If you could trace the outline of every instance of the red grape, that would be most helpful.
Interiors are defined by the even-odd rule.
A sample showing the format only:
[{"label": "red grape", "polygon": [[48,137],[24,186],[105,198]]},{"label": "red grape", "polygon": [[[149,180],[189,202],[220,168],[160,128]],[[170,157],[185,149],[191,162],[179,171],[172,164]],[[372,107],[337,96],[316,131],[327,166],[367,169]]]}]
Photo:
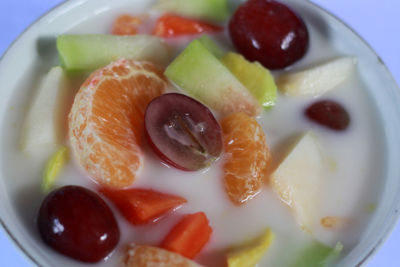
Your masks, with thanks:
[{"label": "red grape", "polygon": [[208,165],[218,157],[222,150],[222,140],[221,129],[218,123],[209,109],[199,102],[185,95],[174,93],[165,94],[155,99],[148,105],[145,116],[145,132],[151,146],[163,161],[177,168],[185,170],[198,170]]},{"label": "red grape", "polygon": [[339,131],[344,130],[349,126],[350,120],[350,115],[343,106],[338,103],[331,100],[322,100],[317,102],[316,102],[309,106],[305,111],[305,115],[310,119],[321,125],[325,126],[331,129]]},{"label": "red grape", "polygon": [[37,220],[39,231],[43,240],[52,248],[65,255],[84,262],[97,262],[103,259],[111,253],[119,241],[120,233],[118,225],[112,212],[105,202],[95,193],[82,187],[76,186],[65,186],[50,193],[44,200],[40,208]]},{"label": "red grape", "polygon": [[272,69],[279,69],[284,68],[292,64],[304,56],[308,48],[309,38],[307,27],[299,16],[286,6],[273,0],[249,0],[238,8],[229,23],[229,32],[233,43],[237,50],[245,56],[249,61],[258,61],[267,68]]}]

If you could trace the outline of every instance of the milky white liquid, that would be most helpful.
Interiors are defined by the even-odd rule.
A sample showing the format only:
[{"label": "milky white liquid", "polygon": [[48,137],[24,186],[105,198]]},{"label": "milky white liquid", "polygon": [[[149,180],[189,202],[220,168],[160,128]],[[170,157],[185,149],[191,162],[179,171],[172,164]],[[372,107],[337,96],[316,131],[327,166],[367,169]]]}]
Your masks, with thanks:
[{"label": "milky white liquid", "polygon": [[[148,147],[144,148],[146,155],[145,165],[134,186],[149,188],[184,197],[189,201],[175,212],[161,219],[154,224],[145,226],[132,226],[114,210],[121,230],[121,240],[115,252],[107,261],[95,266],[114,266],[121,260],[120,252],[125,245],[133,242],[143,244],[158,245],[169,230],[180,218],[183,214],[205,211],[214,231],[211,240],[196,260],[208,266],[222,266],[224,252],[229,246],[259,235],[269,226],[276,235],[276,239],[259,266],[274,266],[298,247],[303,247],[314,238],[331,246],[340,241],[344,246],[343,256],[356,245],[372,215],[368,207],[378,203],[383,182],[381,178],[384,155],[381,129],[373,102],[369,98],[364,85],[356,73],[352,78],[334,90],[325,94],[320,98],[337,100],[344,105],[351,115],[351,124],[346,132],[336,132],[328,130],[313,123],[304,118],[303,110],[316,99],[308,97],[294,98],[279,96],[276,106],[268,111],[264,111],[258,119],[264,130],[274,159],[281,159],[296,136],[310,130],[316,135],[325,157],[337,167],[326,170],[320,190],[323,197],[318,204],[318,217],[335,216],[348,219],[351,223],[340,229],[328,230],[321,228],[315,229],[313,237],[301,231],[290,209],[281,202],[276,194],[266,184],[256,197],[241,207],[234,206],[229,200],[224,189],[220,159],[208,169],[195,172],[183,172],[162,164]],[[51,150],[38,151],[34,154],[27,155],[18,150],[21,126],[30,99],[34,93],[39,80],[56,61],[56,56],[52,54],[45,60],[37,64],[34,72],[25,74],[26,80],[21,81],[10,106],[10,115],[1,129],[7,130],[2,141],[5,146],[3,168],[8,178],[5,182],[9,195],[22,224],[34,242],[43,247],[44,256],[48,257],[53,266],[81,264],[62,256],[43,245],[36,228],[35,219],[37,211],[44,196],[40,194],[41,172]],[[304,17],[310,31],[310,49],[306,57],[294,67],[300,68],[342,55],[313,24]],[[115,15],[129,11],[140,13],[140,8],[120,7],[112,10],[105,9],[94,17],[87,18],[72,27],[69,33],[107,33]],[[74,184],[86,186],[95,190],[96,184],[88,178],[83,170],[72,160],[64,170],[57,182],[57,186]],[[72,86],[71,91],[71,99],[80,86]],[[230,47],[225,39],[224,45]]]}]

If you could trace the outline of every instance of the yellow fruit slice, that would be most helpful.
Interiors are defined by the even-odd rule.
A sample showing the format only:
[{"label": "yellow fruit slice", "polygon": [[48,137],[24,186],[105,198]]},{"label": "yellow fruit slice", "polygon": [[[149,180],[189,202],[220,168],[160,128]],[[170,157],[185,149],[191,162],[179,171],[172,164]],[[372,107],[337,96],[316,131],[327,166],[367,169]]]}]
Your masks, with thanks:
[{"label": "yellow fruit slice", "polygon": [[222,62],[236,77],[250,92],[259,102],[263,107],[267,108],[275,105],[276,100],[277,96],[277,87],[275,83],[274,78],[271,74],[270,71],[257,62],[250,62],[245,59],[242,55],[232,52],[228,52],[221,60]]},{"label": "yellow fruit slice", "polygon": [[50,157],[46,164],[45,169],[43,173],[43,176],[41,188],[43,193],[47,193],[52,189],[53,185],[59,174],[62,169],[68,161],[69,159],[69,152],[67,147],[63,146],[62,146]]},{"label": "yellow fruit slice", "polygon": [[265,232],[260,236],[241,245],[237,246],[230,251],[227,255],[227,261],[228,267],[252,267],[256,265],[262,258],[274,239],[274,234],[268,227]]}]

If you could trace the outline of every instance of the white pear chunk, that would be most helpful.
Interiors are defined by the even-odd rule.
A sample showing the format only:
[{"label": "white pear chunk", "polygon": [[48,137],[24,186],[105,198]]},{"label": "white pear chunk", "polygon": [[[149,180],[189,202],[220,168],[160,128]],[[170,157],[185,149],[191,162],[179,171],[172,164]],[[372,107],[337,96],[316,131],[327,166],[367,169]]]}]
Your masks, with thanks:
[{"label": "white pear chunk", "polygon": [[324,165],[324,160],[315,136],[311,133],[305,133],[272,174],[270,178],[272,189],[279,195],[280,199],[290,207],[302,229],[307,232],[312,232],[313,225],[318,222],[316,211],[321,198],[321,188],[322,176]]},{"label": "white pear chunk", "polygon": [[289,96],[294,96],[307,95],[318,96],[323,94],[328,91],[333,89],[349,78],[354,72],[357,61],[357,59],[353,57],[342,57],[305,70],[293,73],[282,74],[277,80],[277,84],[280,91]]},{"label": "white pear chunk", "polygon": [[53,148],[62,141],[63,131],[63,124],[62,116],[66,109],[65,98],[66,97],[69,85],[68,80],[62,68],[57,66],[52,68],[44,78],[41,83],[36,94],[33,99],[24,122],[21,139],[21,147],[24,152],[33,152],[42,147],[46,147]]}]

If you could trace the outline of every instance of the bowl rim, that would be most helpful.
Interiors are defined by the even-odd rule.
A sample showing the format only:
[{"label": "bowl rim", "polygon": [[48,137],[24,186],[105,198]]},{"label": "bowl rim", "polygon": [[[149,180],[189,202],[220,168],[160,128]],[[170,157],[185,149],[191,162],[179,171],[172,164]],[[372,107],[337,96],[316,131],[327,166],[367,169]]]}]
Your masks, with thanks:
[{"label": "bowl rim", "polygon": [[[369,49],[372,55],[376,57],[379,63],[383,68],[398,92],[400,92],[400,87],[389,68],[384,61],[367,41],[355,30],[347,23],[332,12],[324,8],[312,0],[296,0],[319,10],[319,12],[324,13],[349,30]],[[400,195],[399,193],[396,199],[399,201],[392,201],[390,210],[396,210],[395,214],[390,217],[386,224],[385,230],[381,232],[382,237],[376,240],[370,250],[364,253],[364,256],[358,260],[355,266],[360,267],[367,263],[378,251],[389,237],[395,228],[400,219],[400,213],[396,211],[400,209]],[[46,11],[38,17],[32,22],[22,31],[19,34],[9,45],[0,57],[0,65],[1,65],[5,57],[20,39],[33,27],[52,13],[59,9],[63,9],[67,6],[94,0],[62,0],[62,1]],[[42,266],[28,250],[17,239],[9,229],[0,215],[0,224],[6,235],[12,242],[20,251],[19,255],[23,255],[25,259],[28,259],[29,261],[37,266]],[[233,0],[239,2],[243,2],[247,0]]]}]

